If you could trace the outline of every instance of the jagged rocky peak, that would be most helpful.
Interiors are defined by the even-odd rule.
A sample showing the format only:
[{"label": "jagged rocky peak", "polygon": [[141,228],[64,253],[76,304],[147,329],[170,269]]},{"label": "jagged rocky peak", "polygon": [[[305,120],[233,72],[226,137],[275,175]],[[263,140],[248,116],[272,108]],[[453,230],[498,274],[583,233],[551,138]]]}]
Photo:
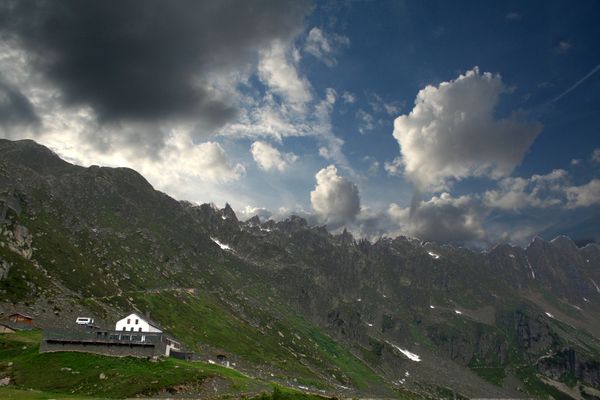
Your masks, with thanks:
[{"label": "jagged rocky peak", "polygon": [[515,246],[505,242],[495,246],[488,252],[489,256],[494,257],[502,257],[500,258],[508,257],[512,259],[517,259],[522,257],[524,251],[521,247]]},{"label": "jagged rocky peak", "polygon": [[25,140],[11,141],[4,139],[0,139],[0,150],[2,150],[3,158],[7,161],[14,160],[21,164],[38,172],[44,173],[51,172],[55,170],[73,166],[60,158],[57,154],[45,146],[39,144],[32,140],[26,139]]},{"label": "jagged rocky peak", "polygon": [[287,233],[291,233],[308,228],[308,224],[305,218],[293,215],[283,221],[277,222],[275,225],[281,230]]},{"label": "jagged rocky peak", "polygon": [[225,207],[221,210],[222,216],[227,219],[230,219],[236,222],[237,224],[238,220],[237,217],[234,211],[230,205],[228,204],[230,203],[226,203]]},{"label": "jagged rocky peak", "polygon": [[200,210],[207,215],[214,214],[216,214],[217,210],[217,209],[214,204],[210,203],[204,203],[199,206],[199,208]]},{"label": "jagged rocky peak", "polygon": [[261,225],[261,223],[260,219],[258,215],[254,215],[254,216],[245,221],[245,224],[252,227]]},{"label": "jagged rocky peak", "polygon": [[553,239],[551,241],[552,246],[560,250],[573,251],[578,251],[578,249],[575,243],[568,237],[564,235],[560,235]]},{"label": "jagged rocky peak", "polygon": [[493,252],[497,252],[501,253],[509,251],[513,251],[516,247],[506,242],[502,242],[497,244],[491,248],[489,252],[491,253]]},{"label": "jagged rocky peak", "polygon": [[275,228],[276,228],[276,222],[272,219],[270,219],[261,224],[262,228],[266,229],[271,230]]},{"label": "jagged rocky peak", "polygon": [[343,232],[335,236],[334,237],[335,240],[342,244],[347,245],[355,245],[356,243],[354,238],[352,234],[345,228],[344,228]]},{"label": "jagged rocky peak", "polygon": [[180,200],[179,202],[181,206],[185,209],[199,209],[200,207],[200,206],[191,202],[187,200]]},{"label": "jagged rocky peak", "polygon": [[104,167],[96,165],[92,165],[84,170],[96,179],[101,179],[116,184],[129,186],[130,187],[137,191],[150,192],[154,192],[154,187],[140,173],[133,169],[125,167]]},{"label": "jagged rocky peak", "polygon": [[549,243],[539,236],[535,236],[529,244],[526,249],[527,250],[541,250],[545,248],[550,247]]},{"label": "jagged rocky peak", "polygon": [[199,210],[200,214],[201,214],[205,217],[210,218],[216,218],[220,216],[221,214],[221,210],[219,210],[217,206],[213,203],[204,203],[202,204],[194,207],[194,209]]}]

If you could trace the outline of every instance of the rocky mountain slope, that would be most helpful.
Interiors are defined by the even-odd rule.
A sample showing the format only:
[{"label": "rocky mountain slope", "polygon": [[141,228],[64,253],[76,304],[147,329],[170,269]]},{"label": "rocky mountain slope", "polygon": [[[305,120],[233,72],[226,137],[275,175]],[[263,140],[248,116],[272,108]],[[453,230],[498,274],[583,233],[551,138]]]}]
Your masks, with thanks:
[{"label": "rocky mountain slope", "polygon": [[550,242],[537,238],[525,249],[504,244],[482,253],[403,237],[382,239],[374,243],[353,238],[348,232],[334,236],[323,227],[311,227],[298,216],[282,221],[238,220],[232,209],[179,202],[155,190],[141,175],[130,169],[73,166],[36,142],[0,140],[0,305],[4,312],[19,310],[34,314],[40,327],[71,323],[77,315],[92,314],[108,325],[119,313],[134,309],[149,313],[190,348],[207,356],[226,351],[242,371],[307,390],[346,396],[517,397],[592,398],[600,394],[600,246],[591,243],[579,249],[568,237],[560,236]]}]

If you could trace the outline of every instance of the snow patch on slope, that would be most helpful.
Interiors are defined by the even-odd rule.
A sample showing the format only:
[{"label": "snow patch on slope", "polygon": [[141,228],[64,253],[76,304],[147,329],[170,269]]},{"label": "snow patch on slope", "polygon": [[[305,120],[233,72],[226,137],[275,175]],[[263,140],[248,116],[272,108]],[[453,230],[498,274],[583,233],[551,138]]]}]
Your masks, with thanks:
[{"label": "snow patch on slope", "polygon": [[416,362],[420,362],[421,360],[420,356],[405,349],[403,349],[393,343],[387,342],[389,344],[400,352],[405,356],[411,360]]},{"label": "snow patch on slope", "polygon": [[594,280],[590,278],[590,280],[593,284],[594,285],[597,292],[600,293],[600,289],[599,287]]},{"label": "snow patch on slope", "polygon": [[211,240],[215,243],[223,250],[227,250],[232,251],[232,249],[230,246],[219,241],[218,239],[211,237]]},{"label": "snow patch on slope", "polygon": [[532,279],[535,279],[535,273],[530,262],[528,258],[526,257],[527,266],[528,266],[530,270],[532,275]]},{"label": "snow patch on slope", "polygon": [[441,256],[437,254],[430,251],[428,251],[428,253],[431,257],[435,259],[439,259],[440,257]]}]

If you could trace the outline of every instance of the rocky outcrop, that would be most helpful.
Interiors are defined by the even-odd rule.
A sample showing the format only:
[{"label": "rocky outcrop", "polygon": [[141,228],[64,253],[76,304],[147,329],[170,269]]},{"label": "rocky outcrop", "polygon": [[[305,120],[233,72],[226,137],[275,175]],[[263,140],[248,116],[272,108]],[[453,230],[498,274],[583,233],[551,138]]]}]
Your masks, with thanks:
[{"label": "rocky outcrop", "polygon": [[7,261],[0,258],[0,281],[5,280],[8,276],[11,266],[11,264]]},{"label": "rocky outcrop", "polygon": [[13,192],[12,194],[6,193],[0,196],[0,245],[22,256],[27,259],[30,259],[33,251],[32,246],[33,237],[29,232],[28,228],[20,223],[19,219],[22,209],[21,203],[24,199],[20,199],[18,195]]},{"label": "rocky outcrop", "polygon": [[564,348],[551,355],[542,357],[538,360],[536,365],[539,372],[555,380],[573,380],[573,378],[585,384],[596,388],[600,388],[600,362],[597,360],[592,360],[582,355],[572,348]]},{"label": "rocky outcrop", "polygon": [[532,354],[538,354],[550,349],[556,348],[559,344],[556,333],[552,330],[543,316],[532,317],[530,314],[521,310],[517,310],[512,316],[512,322],[519,347],[525,352]]}]

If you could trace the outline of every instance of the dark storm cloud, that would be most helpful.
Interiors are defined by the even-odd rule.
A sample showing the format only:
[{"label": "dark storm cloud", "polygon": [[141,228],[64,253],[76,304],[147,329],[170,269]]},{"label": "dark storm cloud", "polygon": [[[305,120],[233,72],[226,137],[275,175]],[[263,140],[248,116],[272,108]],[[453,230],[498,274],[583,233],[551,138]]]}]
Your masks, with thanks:
[{"label": "dark storm cloud", "polygon": [[39,125],[39,119],[31,103],[27,97],[21,93],[19,89],[5,82],[0,75],[0,130],[9,130],[18,126],[35,125]]},{"label": "dark storm cloud", "polygon": [[0,29],[6,38],[14,39],[33,56],[35,67],[62,89],[65,103],[92,106],[102,122],[120,122],[127,121],[150,122],[168,119],[200,121],[202,127],[216,127],[231,119],[236,113],[235,107],[226,101],[211,95],[207,85],[208,74],[218,71],[232,71],[255,61],[257,50],[276,38],[286,39],[297,33],[309,8],[303,1],[262,0],[238,1],[220,0],[216,1],[188,0],[166,1],[151,0],[97,1],[66,0],[62,1],[21,1],[0,3]]}]

